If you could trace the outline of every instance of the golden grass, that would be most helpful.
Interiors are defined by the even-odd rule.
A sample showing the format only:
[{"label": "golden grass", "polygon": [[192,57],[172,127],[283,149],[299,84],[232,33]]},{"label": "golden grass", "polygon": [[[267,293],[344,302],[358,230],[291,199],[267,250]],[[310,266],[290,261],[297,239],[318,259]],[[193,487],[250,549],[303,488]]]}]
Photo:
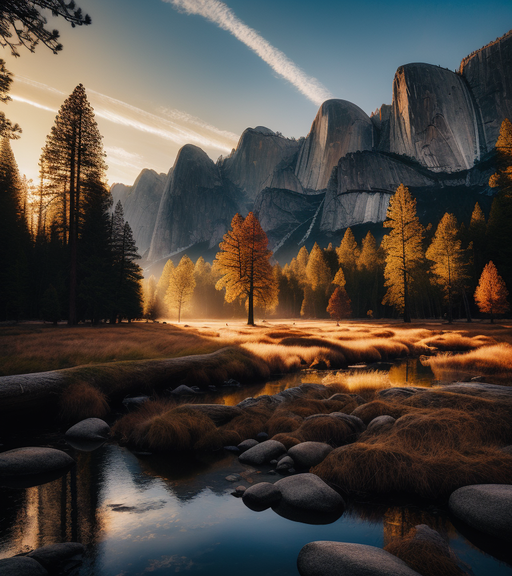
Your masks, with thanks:
[{"label": "golden grass", "polygon": [[464,354],[442,355],[430,358],[425,361],[431,368],[436,378],[441,381],[467,380],[475,376],[483,376],[487,382],[512,385],[512,345],[505,343],[501,343],[482,347]]},{"label": "golden grass", "polygon": [[86,382],[76,382],[64,390],[59,400],[60,417],[67,422],[77,422],[86,418],[104,418],[109,412],[109,407],[106,396],[99,390]]},{"label": "golden grass", "polygon": [[339,372],[335,374],[330,374],[323,378],[322,382],[325,384],[332,384],[336,383],[344,385],[350,392],[357,393],[368,390],[376,390],[390,387],[389,375],[388,372],[375,370],[353,370],[345,372]]}]

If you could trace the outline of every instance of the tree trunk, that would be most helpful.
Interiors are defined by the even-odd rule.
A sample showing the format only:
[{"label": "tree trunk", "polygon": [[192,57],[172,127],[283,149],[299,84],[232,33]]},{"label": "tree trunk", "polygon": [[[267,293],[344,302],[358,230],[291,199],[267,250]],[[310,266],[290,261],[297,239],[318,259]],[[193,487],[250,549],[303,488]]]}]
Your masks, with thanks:
[{"label": "tree trunk", "polygon": [[247,324],[250,325],[254,326],[254,312],[253,308],[254,298],[254,292],[253,281],[251,280],[248,299],[248,320]]}]

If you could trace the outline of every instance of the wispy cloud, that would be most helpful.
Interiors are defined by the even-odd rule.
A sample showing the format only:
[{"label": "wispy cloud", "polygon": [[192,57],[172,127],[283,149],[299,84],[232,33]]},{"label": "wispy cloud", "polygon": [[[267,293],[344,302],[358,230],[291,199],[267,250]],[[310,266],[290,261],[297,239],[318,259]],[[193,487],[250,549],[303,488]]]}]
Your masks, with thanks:
[{"label": "wispy cloud", "polygon": [[205,130],[212,132],[221,136],[235,141],[238,140],[238,136],[231,132],[219,129],[206,122],[183,111],[162,107],[157,110],[165,116],[173,120],[185,122],[189,124],[195,125]]},{"label": "wispy cloud", "polygon": [[130,152],[120,147],[114,146],[105,146],[104,149],[107,155],[107,163],[116,165],[117,166],[135,168],[144,168],[144,159],[141,154]]},{"label": "wispy cloud", "polygon": [[27,104],[40,109],[55,113],[57,112],[57,110],[53,108],[44,105],[38,102],[19,96],[15,94],[10,94],[11,100]]},{"label": "wispy cloud", "polygon": [[226,4],[217,0],[162,0],[171,4],[180,11],[189,14],[201,15],[233,35],[251,49],[279,75],[286,79],[311,101],[317,105],[334,96],[316,79],[308,75],[296,65],[282,52],[273,46],[257,32],[242,22]]}]

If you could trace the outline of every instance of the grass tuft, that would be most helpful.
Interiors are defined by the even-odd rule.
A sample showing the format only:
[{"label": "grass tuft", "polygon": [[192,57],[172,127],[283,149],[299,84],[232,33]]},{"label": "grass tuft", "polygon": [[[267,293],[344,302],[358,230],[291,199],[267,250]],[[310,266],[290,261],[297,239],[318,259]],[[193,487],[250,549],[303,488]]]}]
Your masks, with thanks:
[{"label": "grass tuft", "polygon": [[61,395],[59,401],[60,417],[67,422],[77,422],[87,418],[104,418],[109,412],[109,406],[105,394],[87,382],[77,382],[67,387]]}]

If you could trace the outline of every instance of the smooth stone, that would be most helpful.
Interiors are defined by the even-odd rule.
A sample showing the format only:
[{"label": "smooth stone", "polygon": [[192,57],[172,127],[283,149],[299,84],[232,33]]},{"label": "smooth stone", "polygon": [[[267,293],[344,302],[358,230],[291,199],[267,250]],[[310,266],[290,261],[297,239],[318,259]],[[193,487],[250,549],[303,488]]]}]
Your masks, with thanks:
[{"label": "smooth stone", "polygon": [[189,387],[185,385],[181,385],[176,388],[172,390],[171,390],[170,394],[176,396],[196,395],[198,393],[190,387]]},{"label": "smooth stone", "polygon": [[47,474],[71,467],[75,462],[70,456],[63,451],[51,448],[39,447],[26,447],[7,451],[0,454],[0,476],[7,476]]},{"label": "smooth stone", "polygon": [[241,386],[239,382],[234,379],[230,379],[228,380],[223,382],[222,386],[225,387],[233,387],[238,388]]},{"label": "smooth stone", "polygon": [[68,542],[49,545],[37,549],[27,555],[28,557],[32,558],[41,564],[48,570],[52,570],[58,567],[62,563],[75,556],[83,554],[85,552],[85,548],[82,544],[75,542]]},{"label": "smooth stone", "polygon": [[179,407],[182,408],[192,409],[201,412],[207,416],[218,426],[229,422],[234,418],[242,414],[242,410],[234,406],[223,405],[219,404],[185,404]]},{"label": "smooth stone", "polygon": [[37,561],[31,558],[21,556],[19,557],[14,557],[0,560],[0,576],[48,576],[47,570]]},{"label": "smooth stone", "polygon": [[242,485],[240,485],[235,488],[235,493],[240,496],[244,494],[246,490],[246,487]]},{"label": "smooth stone", "polygon": [[110,434],[110,427],[104,420],[97,418],[88,418],[81,421],[68,429],[65,434],[66,439],[70,439],[84,441],[99,441],[107,439]]},{"label": "smooth stone", "polygon": [[237,446],[240,451],[240,452],[244,452],[255,446],[256,446],[260,443],[257,440],[253,439],[247,439],[243,441]]},{"label": "smooth stone", "polygon": [[295,465],[299,468],[310,468],[322,462],[325,458],[333,449],[333,447],[325,443],[308,441],[309,442],[303,442],[290,448],[288,452]]},{"label": "smooth stone", "polygon": [[393,426],[396,420],[396,419],[389,415],[381,415],[371,420],[367,427],[367,432],[374,434],[379,433],[390,430]]},{"label": "smooth stone", "polygon": [[231,452],[235,454],[240,454],[240,449],[236,446],[224,446],[224,450]]},{"label": "smooth stone", "polygon": [[230,482],[234,482],[240,480],[240,476],[238,475],[229,475],[224,479]]},{"label": "smooth stone", "polygon": [[265,432],[261,432],[256,435],[256,440],[258,440],[258,442],[262,442],[267,440],[269,439],[269,435]]},{"label": "smooth stone", "polygon": [[91,452],[99,448],[105,444],[105,439],[93,440],[83,440],[71,438],[66,438],[66,442],[71,446],[77,450],[84,452]]},{"label": "smooth stone", "polygon": [[512,485],[492,484],[482,484],[462,487],[454,491],[449,497],[449,509],[456,517],[475,529],[490,535],[506,540],[512,539]]},{"label": "smooth stone", "polygon": [[348,414],[337,412],[335,412],[330,414],[331,417],[337,418],[342,420],[348,423],[353,429],[355,434],[360,434],[366,430],[366,426],[364,422],[357,416],[353,414]]},{"label": "smooth stone", "polygon": [[285,446],[280,442],[273,440],[267,440],[251,448],[244,452],[239,456],[239,460],[244,463],[256,465],[261,465],[277,457],[286,452]]},{"label": "smooth stone", "polygon": [[367,545],[324,541],[317,541],[305,545],[300,551],[297,562],[298,570],[301,576],[419,576],[417,572],[411,569],[402,560],[379,548]]},{"label": "smooth stone", "polygon": [[276,468],[277,472],[286,472],[295,465],[295,463],[293,459],[289,456],[284,456],[284,457],[280,459],[278,463]]},{"label": "smooth stone", "polygon": [[262,511],[267,509],[278,502],[281,497],[281,492],[274,484],[267,482],[261,482],[250,487],[245,491],[242,498],[245,505],[252,510],[257,511]]}]

